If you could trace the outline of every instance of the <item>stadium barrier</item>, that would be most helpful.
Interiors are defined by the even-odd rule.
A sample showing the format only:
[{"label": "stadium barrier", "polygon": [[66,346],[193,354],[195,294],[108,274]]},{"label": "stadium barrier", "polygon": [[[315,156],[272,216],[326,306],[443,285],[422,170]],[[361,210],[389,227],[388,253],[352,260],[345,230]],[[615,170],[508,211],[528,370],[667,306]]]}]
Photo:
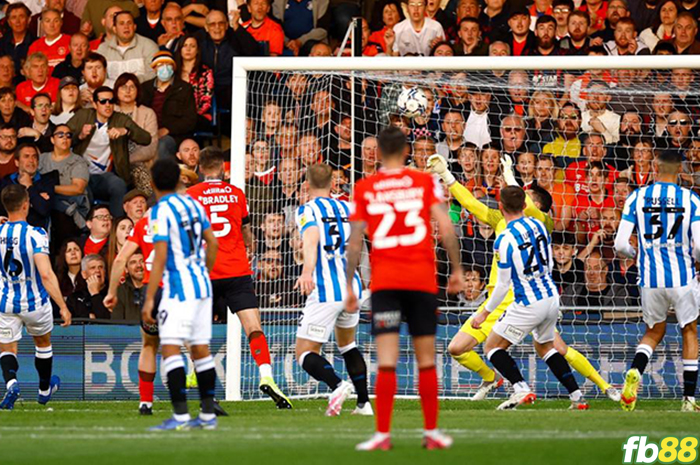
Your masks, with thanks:
[{"label": "stadium barrier", "polygon": [[[52,338],[54,354],[54,372],[62,378],[62,387],[55,399],[76,401],[121,400],[138,401],[138,359],[141,342],[139,326],[120,324],[87,324],[55,329]],[[587,310],[562,321],[559,328],[564,339],[586,355],[604,378],[617,385],[623,383],[623,374],[643,331],[643,324],[635,322],[618,323],[604,312]],[[299,368],[294,358],[294,345],[299,309],[263,311],[264,326],[271,352],[275,377],[280,388],[293,397],[318,397],[328,392]],[[464,398],[470,396],[479,384],[479,378],[452,360],[446,351],[450,340],[471,312],[462,310],[445,312],[437,333],[437,365],[442,398]],[[669,325],[666,342],[657,349],[645,375],[641,397],[678,398],[682,393],[682,364],[679,355],[680,334],[677,325]],[[523,374],[539,396],[549,398],[564,397],[566,393],[536,354],[529,339],[513,349],[512,354],[522,368]],[[401,357],[398,374],[398,395],[403,396],[416,396],[417,374],[405,326],[401,338]],[[38,381],[33,365],[34,352],[31,338],[25,336],[20,343],[20,378],[25,396],[37,389]],[[240,371],[242,375],[240,382],[244,399],[263,399],[257,388],[259,380],[255,364],[246,347],[242,352]],[[376,351],[370,335],[370,325],[364,316],[358,330],[358,344],[366,360],[370,374],[370,392],[373,392],[376,369]],[[213,326],[212,350],[219,380],[226,380],[226,325]],[[344,361],[333,344],[327,344],[325,353],[340,374],[345,372]],[[168,396],[160,369],[154,386],[156,398],[167,400]],[[581,384],[587,397],[603,396],[593,384],[587,381]],[[224,386],[217,386],[217,397],[224,398]],[[192,391],[191,395],[195,400],[199,395]]]}]

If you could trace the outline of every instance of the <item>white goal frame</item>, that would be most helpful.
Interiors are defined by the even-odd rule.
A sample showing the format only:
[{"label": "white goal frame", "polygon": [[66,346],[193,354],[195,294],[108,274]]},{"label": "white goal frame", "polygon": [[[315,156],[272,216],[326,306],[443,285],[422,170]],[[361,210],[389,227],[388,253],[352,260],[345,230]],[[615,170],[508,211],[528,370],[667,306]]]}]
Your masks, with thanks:
[{"label": "white goal frame", "polygon": [[[297,57],[234,57],[233,70],[231,117],[231,183],[245,191],[246,114],[247,102],[247,73],[255,71],[292,71],[347,72],[358,71],[455,71],[526,70],[651,69],[676,69],[681,68],[700,69],[700,55],[647,55],[643,56],[571,56],[527,57]],[[229,401],[241,400],[241,359],[243,351],[248,349],[242,343],[242,327],[238,318],[229,317],[227,331],[225,399]],[[352,143],[356,147],[354,138],[355,104],[350,105],[353,128]],[[355,93],[351,90],[351,98],[354,104]]]}]

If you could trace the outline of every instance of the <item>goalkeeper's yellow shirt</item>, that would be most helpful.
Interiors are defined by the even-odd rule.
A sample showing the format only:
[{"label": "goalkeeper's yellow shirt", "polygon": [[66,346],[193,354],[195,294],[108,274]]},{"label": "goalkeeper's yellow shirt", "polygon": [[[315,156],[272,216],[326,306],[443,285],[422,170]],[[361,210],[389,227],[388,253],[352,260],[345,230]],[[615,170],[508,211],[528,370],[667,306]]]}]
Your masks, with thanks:
[{"label": "goalkeeper's yellow shirt", "polygon": [[[471,213],[479,220],[487,224],[493,228],[497,236],[505,230],[507,224],[500,210],[488,208],[485,204],[476,199],[468,189],[458,182],[454,182],[449,188],[450,192],[465,209]],[[526,207],[524,211],[525,215],[540,220],[545,226],[550,233],[553,228],[553,220],[548,214],[544,213],[537,208],[531,198],[526,195]],[[490,295],[496,283],[498,271],[497,259],[494,254],[489,279],[486,287]],[[511,287],[509,294],[513,292]]]}]

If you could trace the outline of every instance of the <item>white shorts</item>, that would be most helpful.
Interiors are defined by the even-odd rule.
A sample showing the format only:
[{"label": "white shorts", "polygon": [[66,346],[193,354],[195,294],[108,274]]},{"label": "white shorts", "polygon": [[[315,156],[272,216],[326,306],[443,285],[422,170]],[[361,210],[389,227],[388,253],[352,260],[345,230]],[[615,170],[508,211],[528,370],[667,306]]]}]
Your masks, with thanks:
[{"label": "white shorts", "polygon": [[48,334],[53,330],[53,316],[51,303],[47,303],[46,305],[31,312],[17,313],[0,313],[0,343],[8,344],[19,341],[22,337],[22,326],[26,327],[27,333],[31,336],[42,336]]},{"label": "white shorts", "polygon": [[359,322],[359,311],[355,313],[349,313],[344,311],[344,302],[326,302],[322,303],[318,302],[308,303],[303,310],[300,319],[297,331],[297,338],[301,338],[320,343],[327,343],[333,333],[334,327],[345,328],[353,328],[357,326]]},{"label": "white shorts", "polygon": [[698,305],[698,286],[694,281],[690,284],[682,287],[666,288],[641,288],[641,299],[643,314],[643,319],[647,326],[652,327],[658,323],[665,322],[667,318],[668,312],[671,307],[675,310],[677,320],[681,327],[698,319],[699,314]]},{"label": "white shorts", "polygon": [[159,305],[158,312],[159,334],[161,345],[183,345],[185,341],[192,345],[209,345],[212,335],[212,297],[200,299],[181,301],[164,297]]},{"label": "white shorts", "polygon": [[559,313],[559,295],[536,302],[532,305],[526,306],[513,302],[505,311],[491,330],[516,346],[531,332],[534,340],[541,344],[554,341]]}]

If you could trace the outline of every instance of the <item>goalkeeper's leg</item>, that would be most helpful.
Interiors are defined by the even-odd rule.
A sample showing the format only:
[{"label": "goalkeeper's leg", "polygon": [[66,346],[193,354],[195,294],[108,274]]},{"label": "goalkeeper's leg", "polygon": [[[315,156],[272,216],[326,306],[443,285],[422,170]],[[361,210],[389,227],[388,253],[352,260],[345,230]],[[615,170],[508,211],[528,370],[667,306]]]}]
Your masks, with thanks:
[{"label": "goalkeeper's leg", "polygon": [[477,330],[471,327],[471,318],[465,322],[448,346],[448,350],[451,356],[459,363],[466,368],[479,374],[483,380],[481,385],[472,398],[476,401],[485,399],[489,392],[501,386],[503,382],[502,378],[484,362],[483,358],[474,350],[476,346],[484,342],[490,333],[493,326],[498,320],[505,309],[510,303],[504,301],[495,311],[491,313],[486,321],[482,324],[480,329]]},{"label": "goalkeeper's leg", "polygon": [[566,360],[571,367],[575,370],[598,386],[598,388],[612,400],[616,402],[620,401],[620,395],[619,391],[606,382],[585,356],[565,343],[557,331],[555,334],[554,347]]}]

